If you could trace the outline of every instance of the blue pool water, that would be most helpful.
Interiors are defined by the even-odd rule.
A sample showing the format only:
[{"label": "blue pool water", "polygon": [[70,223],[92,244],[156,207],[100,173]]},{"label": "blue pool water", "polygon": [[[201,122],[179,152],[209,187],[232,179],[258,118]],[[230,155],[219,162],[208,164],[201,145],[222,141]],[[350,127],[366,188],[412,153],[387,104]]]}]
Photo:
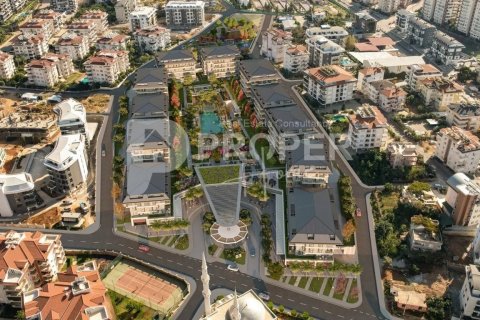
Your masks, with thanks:
[{"label": "blue pool water", "polygon": [[201,132],[207,134],[216,134],[221,133],[223,132],[223,128],[220,122],[220,119],[216,113],[212,112],[204,112],[204,113],[200,115],[200,124]]}]

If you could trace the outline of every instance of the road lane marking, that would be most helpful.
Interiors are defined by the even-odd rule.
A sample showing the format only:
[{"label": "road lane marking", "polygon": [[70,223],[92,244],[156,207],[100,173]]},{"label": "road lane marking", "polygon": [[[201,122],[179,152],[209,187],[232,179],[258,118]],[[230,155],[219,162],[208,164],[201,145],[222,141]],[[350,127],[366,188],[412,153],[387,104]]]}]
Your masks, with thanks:
[{"label": "road lane marking", "polygon": [[221,276],[218,276],[219,278],[225,280],[225,278]]},{"label": "road lane marking", "polygon": [[107,245],[112,245],[112,243],[110,242],[106,242]]},{"label": "road lane marking", "polygon": [[123,247],[125,245],[122,244],[120,244],[118,245]]},{"label": "road lane marking", "polygon": [[343,315],[338,315],[338,313],[336,316],[341,318],[345,318],[344,317]]},{"label": "road lane marking", "polygon": [[292,299],[286,299],[289,301],[294,302],[294,300]]},{"label": "road lane marking", "polygon": [[278,295],[276,295],[277,297],[282,298],[282,296]]},{"label": "road lane marking", "polygon": [[332,314],[333,313],[327,310],[324,310],[324,312],[328,314]]},{"label": "road lane marking", "polygon": [[66,240],[69,242],[73,242],[75,240],[70,239]]},{"label": "road lane marking", "polygon": [[147,253],[147,255],[152,256],[152,254],[151,253]]},{"label": "road lane marking", "polygon": [[127,248],[133,250],[133,248],[131,247],[129,247]]},{"label": "road lane marking", "polygon": [[163,258],[159,256],[155,256],[157,257],[156,258],[161,259]]},{"label": "road lane marking", "polygon": [[306,304],[301,302],[300,305],[302,305],[306,306]]},{"label": "road lane marking", "polygon": [[317,310],[320,309],[314,306],[312,306],[312,308]]},{"label": "road lane marking", "polygon": [[83,243],[87,242],[84,240],[79,241],[82,243]]},{"label": "road lane marking", "polygon": [[97,244],[101,243],[97,241],[91,243]]},{"label": "road lane marking", "polygon": [[[241,284],[242,286],[247,287],[247,285],[245,284]],[[232,280],[232,282],[233,282],[233,281]]]},{"label": "road lane marking", "polygon": [[167,259],[168,262],[173,263],[173,261],[169,259]]},{"label": "road lane marking", "polygon": [[193,269],[193,267],[191,266],[186,266],[190,269]]},{"label": "road lane marking", "polygon": [[178,265],[183,266],[183,264],[179,262],[177,262]]}]

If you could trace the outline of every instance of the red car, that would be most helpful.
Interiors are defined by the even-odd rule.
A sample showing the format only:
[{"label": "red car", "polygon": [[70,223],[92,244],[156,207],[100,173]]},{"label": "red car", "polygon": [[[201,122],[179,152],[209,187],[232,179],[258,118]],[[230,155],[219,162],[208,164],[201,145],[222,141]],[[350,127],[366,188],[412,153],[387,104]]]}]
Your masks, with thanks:
[{"label": "red car", "polygon": [[361,217],[361,210],[357,207],[355,211],[355,213],[357,217]]},{"label": "red car", "polygon": [[140,245],[138,248],[139,250],[145,252],[149,252],[150,250],[149,246],[145,245]]}]

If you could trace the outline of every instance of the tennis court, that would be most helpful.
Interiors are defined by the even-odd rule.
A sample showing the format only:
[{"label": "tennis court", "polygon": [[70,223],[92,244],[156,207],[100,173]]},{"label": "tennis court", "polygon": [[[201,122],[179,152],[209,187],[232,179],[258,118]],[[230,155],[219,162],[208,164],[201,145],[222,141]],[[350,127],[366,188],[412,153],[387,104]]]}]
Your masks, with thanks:
[{"label": "tennis court", "polygon": [[160,313],[167,314],[179,304],[183,298],[182,289],[173,282],[168,281],[167,277],[163,277],[153,273],[145,267],[138,265],[134,266],[125,262],[120,262],[111,270],[103,281],[107,288],[160,312]]}]

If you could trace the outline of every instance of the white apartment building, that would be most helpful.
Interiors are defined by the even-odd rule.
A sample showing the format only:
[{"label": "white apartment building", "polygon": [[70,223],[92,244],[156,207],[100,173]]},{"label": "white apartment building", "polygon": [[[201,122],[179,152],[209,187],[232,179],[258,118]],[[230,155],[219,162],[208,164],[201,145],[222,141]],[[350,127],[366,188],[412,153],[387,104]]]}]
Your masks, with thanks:
[{"label": "white apartment building", "polygon": [[86,181],[88,177],[88,159],[87,155],[85,137],[83,134],[77,133],[78,134],[61,135],[58,139],[53,150],[45,157],[44,162],[50,177],[50,183],[58,192],[63,194],[72,192],[82,186]]},{"label": "white apartment building", "polygon": [[379,0],[379,2],[378,7],[381,12],[388,14],[392,14],[396,12],[399,9],[400,5],[400,0]]},{"label": "white apartment building", "polygon": [[422,16],[425,20],[433,22],[441,25],[450,22],[455,24],[458,18],[461,4],[461,0],[426,0],[422,9]]},{"label": "white apartment building", "polygon": [[412,144],[408,144],[396,142],[393,142],[388,145],[387,150],[387,158],[390,164],[393,168],[402,167],[410,167],[417,164],[418,156],[416,149],[416,145]]},{"label": "white apartment building", "polygon": [[89,58],[85,63],[86,72],[90,81],[100,83],[105,83],[112,84],[116,82],[121,74],[126,72],[130,67],[129,57],[127,51],[102,50],[95,55]]},{"label": "white apartment building", "polygon": [[407,93],[402,89],[397,87],[395,84],[388,80],[380,80],[376,81],[367,82],[363,90],[371,101],[378,106],[383,110],[387,112],[398,111],[404,108]]},{"label": "white apartment building", "polygon": [[77,20],[73,22],[72,22],[67,26],[67,30],[74,33],[87,37],[89,41],[89,46],[92,46],[97,41],[98,37],[96,30],[96,23],[93,21],[86,20],[82,21],[81,20]]},{"label": "white apartment building", "polygon": [[423,98],[426,105],[430,105],[436,108],[436,110],[442,112],[446,111],[447,107],[452,104],[459,103],[464,92],[462,87],[456,83],[446,78],[427,78],[417,82],[417,90]]},{"label": "white apartment building", "polygon": [[442,78],[442,72],[432,65],[428,64],[420,65],[416,64],[409,67],[406,77],[406,81],[408,86],[411,90],[417,90],[417,85],[418,81],[428,78]]},{"label": "white apartment building", "polygon": [[308,69],[304,71],[304,80],[303,84],[305,89],[312,98],[319,102],[320,106],[326,106],[338,102],[347,101],[353,99],[353,92],[356,87],[357,79],[349,72],[336,65],[332,65],[330,66],[326,66]]},{"label": "white apartment building", "polygon": [[119,23],[127,23],[129,20],[129,14],[136,9],[136,0],[118,0],[115,4],[115,12],[116,18]]},{"label": "white apartment building", "polygon": [[48,52],[49,47],[48,42],[43,36],[28,36],[20,35],[15,38],[12,41],[15,56],[16,55],[23,56],[28,60],[36,58],[39,58]]},{"label": "white apartment building", "polygon": [[446,120],[449,125],[454,126],[461,128],[465,130],[470,130],[474,132],[478,131],[480,128],[480,105],[462,102],[461,103],[453,104],[449,105],[447,109]]},{"label": "white apartment building", "polygon": [[55,11],[71,13],[76,12],[79,6],[78,0],[51,0],[51,6]]},{"label": "white apartment building", "polygon": [[273,28],[266,31],[262,34],[262,44],[260,52],[261,54],[271,60],[275,63],[282,63],[287,48],[291,46],[292,40],[292,33],[278,29],[273,29]]},{"label": "white apartment building", "polygon": [[158,65],[165,68],[167,72],[170,79],[173,78],[183,81],[186,76],[190,76],[196,79],[196,62],[191,51],[187,50],[169,50],[171,51],[162,52],[158,54],[157,59]]},{"label": "white apartment building", "polygon": [[415,16],[415,12],[414,14],[413,12],[403,9],[396,11],[396,16],[395,25],[398,30],[402,33],[407,33],[408,29],[408,24],[411,17]]},{"label": "white apartment building", "polygon": [[34,14],[33,18],[36,19],[44,20],[48,20],[52,21],[54,26],[54,30],[58,30],[65,27],[66,14],[62,12],[62,13],[58,12],[48,9],[40,9],[39,11]]},{"label": "white apartment building", "polygon": [[0,148],[0,167],[1,169],[4,165],[6,161],[7,155],[6,149],[4,148]]},{"label": "white apartment building", "polygon": [[309,54],[306,47],[302,45],[296,45],[296,46],[288,48],[285,53],[283,61],[283,68],[289,72],[295,74],[299,73],[308,68],[309,58]]},{"label": "white apartment building", "polygon": [[39,203],[41,203],[41,199],[36,192],[34,181],[30,173],[22,172],[21,173],[9,174],[0,174],[0,217],[11,217],[15,215],[27,213],[33,211],[39,207]]},{"label": "white apartment building", "polygon": [[15,308],[22,308],[22,294],[39,286],[56,280],[58,274],[66,261],[65,253],[60,240],[61,235],[45,234],[38,232],[27,232],[19,233],[15,231],[9,231],[0,233],[0,244],[3,249],[0,253],[1,260],[5,262],[1,265],[0,294],[0,303],[7,304]]},{"label": "white apartment building", "polygon": [[108,16],[107,12],[102,11],[98,10],[89,10],[81,15],[79,19],[83,20],[84,21],[90,21],[94,23],[97,35],[101,35],[105,32],[107,31],[109,25],[108,22]]},{"label": "white apartment building", "polygon": [[379,149],[385,148],[388,137],[388,125],[386,119],[377,107],[365,104],[356,110],[354,114],[348,116],[349,124],[347,143],[355,152],[374,148],[381,148]]},{"label": "white apartment building", "polygon": [[196,27],[205,25],[205,1],[181,1],[173,0],[168,2],[165,6],[166,20],[167,27],[171,29],[190,29]]},{"label": "white apartment building", "polygon": [[[86,134],[86,126],[87,122],[86,117],[86,112],[85,108],[82,103],[72,98],[70,98],[61,102],[54,107],[53,110],[57,115],[57,124],[60,129],[62,135],[78,134]],[[88,141],[85,142],[88,144]]]},{"label": "white apartment building", "polygon": [[462,52],[466,47],[458,41],[452,37],[440,31],[436,31],[434,34],[434,39],[432,45],[430,49],[430,53],[435,60],[439,63],[446,65],[456,64],[455,63],[463,58]]},{"label": "white apartment building", "polygon": [[98,50],[127,50],[127,43],[130,37],[128,35],[120,34],[113,32],[106,34],[98,39],[95,45]]},{"label": "white apartment building", "polygon": [[73,60],[78,60],[83,58],[88,55],[89,51],[89,42],[88,37],[80,35],[73,33],[66,33],[59,39],[55,46],[56,53],[69,55]]},{"label": "white apartment building", "polygon": [[16,68],[15,66],[14,59],[12,55],[1,52],[0,53],[0,78],[4,79],[8,79],[12,78],[15,73]]},{"label": "white apartment building", "polygon": [[139,29],[143,29],[148,27],[155,26],[157,23],[156,15],[157,9],[153,7],[143,6],[145,7],[138,7],[133,11],[129,13],[130,30],[135,31]]},{"label": "white apartment building", "polygon": [[467,35],[474,39],[480,39],[480,0],[463,0],[461,4],[458,21],[457,22],[457,29],[458,31]]},{"label": "white apartment building", "polygon": [[31,19],[20,26],[19,28],[23,35],[28,36],[34,35],[38,36],[42,36],[48,40],[50,40],[53,35],[55,31],[54,22],[51,20],[35,19]]},{"label": "white apartment building", "polygon": [[70,56],[65,54],[46,54],[43,58],[36,60],[32,60],[26,67],[27,75],[29,84],[42,87],[51,87],[61,80],[66,78],[71,75],[74,71],[72,60]]},{"label": "white apartment building", "polygon": [[479,138],[469,131],[467,131],[457,127],[448,127],[440,130],[436,135],[437,145],[435,155],[451,169],[456,172],[472,173],[476,172],[480,162],[480,143]]},{"label": "white apartment building", "polygon": [[214,74],[218,78],[222,78],[234,76],[236,73],[236,63],[240,56],[240,51],[236,45],[228,45],[224,46],[201,47],[199,50],[199,54],[204,74],[207,75]]},{"label": "white apartment building", "polygon": [[313,36],[305,40],[307,48],[309,55],[309,65],[313,67],[317,67],[327,65],[333,65],[338,64],[341,57],[346,50],[338,44],[330,40],[323,36]]},{"label": "white apartment building", "polygon": [[366,94],[368,93],[367,88],[368,90],[368,83],[376,81],[380,81],[384,79],[384,69],[379,67],[371,67],[367,68],[359,69],[358,74],[358,78],[356,90]]},{"label": "white apartment building", "polygon": [[9,19],[14,13],[14,10],[12,9],[10,1],[6,0],[0,2],[0,21],[5,21]]},{"label": "white apartment building", "polygon": [[476,265],[480,265],[480,228],[476,228],[476,232],[475,237],[472,243],[472,247],[473,263]]},{"label": "white apartment building", "polygon": [[338,44],[342,45],[349,34],[344,28],[337,26],[322,25],[321,27],[314,27],[306,29],[305,33],[308,38],[310,38],[314,36],[323,36],[328,39],[333,41]]},{"label": "white apartment building", "polygon": [[141,29],[134,32],[134,37],[139,47],[143,50],[147,52],[154,53],[158,51],[162,51],[166,49],[171,44],[170,30],[159,26],[154,26],[142,29]]},{"label": "white apartment building", "polygon": [[461,290],[459,294],[461,311],[462,313],[462,318],[467,318],[476,320],[480,319],[480,272],[479,267],[472,264],[465,267],[466,276]]},{"label": "white apartment building", "polygon": [[445,198],[444,211],[451,216],[455,225],[466,226],[477,226],[480,221],[480,185],[478,180],[472,180],[463,173],[456,173],[447,180],[447,192]]}]

